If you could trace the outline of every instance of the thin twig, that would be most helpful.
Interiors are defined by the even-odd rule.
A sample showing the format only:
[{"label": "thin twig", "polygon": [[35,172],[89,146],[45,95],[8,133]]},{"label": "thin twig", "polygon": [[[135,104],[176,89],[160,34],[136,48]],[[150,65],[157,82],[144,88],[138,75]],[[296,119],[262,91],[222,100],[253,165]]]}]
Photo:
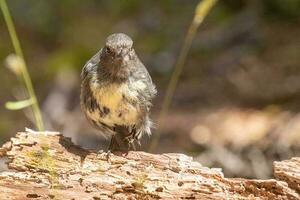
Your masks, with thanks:
[{"label": "thin twig", "polygon": [[192,22],[187,32],[186,36],[184,40],[182,49],[181,50],[169,83],[167,88],[165,97],[163,101],[162,108],[158,118],[157,127],[158,131],[154,135],[149,148],[149,151],[153,151],[157,145],[159,140],[160,135],[159,133],[159,129],[164,122],[168,112],[178,81],[183,69],[185,62],[193,40],[195,36],[197,30],[200,25],[211,9],[215,4],[218,0],[204,0],[199,2],[196,8],[194,17]]}]

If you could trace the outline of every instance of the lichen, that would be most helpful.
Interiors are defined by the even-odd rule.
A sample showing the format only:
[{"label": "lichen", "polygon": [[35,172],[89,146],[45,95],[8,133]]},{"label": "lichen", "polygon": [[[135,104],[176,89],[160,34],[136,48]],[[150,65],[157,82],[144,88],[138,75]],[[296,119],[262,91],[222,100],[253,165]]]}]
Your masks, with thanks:
[{"label": "lichen", "polygon": [[33,168],[39,171],[46,172],[48,172],[50,176],[50,180],[49,181],[53,184],[58,182],[58,175],[56,167],[55,161],[49,152],[49,146],[47,145],[41,145],[41,149],[40,150],[32,151],[27,152],[26,155],[29,159],[29,163],[28,164],[30,168]]}]

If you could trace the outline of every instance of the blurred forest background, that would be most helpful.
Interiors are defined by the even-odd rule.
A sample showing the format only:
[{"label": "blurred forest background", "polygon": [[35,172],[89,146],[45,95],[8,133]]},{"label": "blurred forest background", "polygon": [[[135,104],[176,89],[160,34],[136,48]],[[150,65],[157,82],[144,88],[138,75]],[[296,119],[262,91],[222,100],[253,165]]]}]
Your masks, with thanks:
[{"label": "blurred forest background", "polygon": [[[300,0],[220,0],[210,13],[198,31],[191,48],[166,120],[160,131],[161,136],[155,152],[181,152],[192,156],[206,166],[223,167],[226,176],[266,178],[270,176],[272,161],[286,159],[300,154]],[[47,130],[60,131],[65,135],[71,137],[74,142],[89,148],[106,149],[109,142],[102,137],[95,135],[96,131],[86,121],[79,105],[80,78],[79,74],[86,61],[102,47],[105,39],[110,33],[123,32],[133,37],[136,52],[148,69],[158,87],[159,95],[155,100],[151,117],[156,121],[169,79],[188,28],[193,17],[198,0],[181,0],[145,1],[133,0],[119,1],[115,0],[105,1],[91,0],[85,1],[75,0],[27,1],[9,0],[8,4],[12,14],[42,111]],[[14,52],[5,23],[1,14],[0,24],[0,144],[4,143],[18,131],[23,131],[25,127],[33,128],[29,111],[10,111],[5,109],[4,103],[9,100],[24,98],[24,89],[13,74],[6,68],[4,62],[6,57]]]}]

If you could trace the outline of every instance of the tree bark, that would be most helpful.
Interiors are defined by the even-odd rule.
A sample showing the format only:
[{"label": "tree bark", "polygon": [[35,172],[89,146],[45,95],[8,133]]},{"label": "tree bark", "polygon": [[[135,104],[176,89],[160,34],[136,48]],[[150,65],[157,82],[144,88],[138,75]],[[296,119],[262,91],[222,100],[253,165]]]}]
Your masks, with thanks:
[{"label": "tree bark", "polygon": [[224,199],[300,199],[300,158],[293,158],[289,160],[274,163],[274,179],[264,180],[250,180],[239,178],[225,178],[220,169],[208,168],[203,166],[186,155],[171,153],[158,155],[149,153],[132,151],[125,155],[118,155],[103,153],[98,153],[83,149],[73,144],[70,139],[54,132],[37,132],[29,131],[19,133],[0,148],[0,158],[7,161],[7,168],[0,173],[0,200],[47,199],[73,199],[78,200],[123,199]]}]

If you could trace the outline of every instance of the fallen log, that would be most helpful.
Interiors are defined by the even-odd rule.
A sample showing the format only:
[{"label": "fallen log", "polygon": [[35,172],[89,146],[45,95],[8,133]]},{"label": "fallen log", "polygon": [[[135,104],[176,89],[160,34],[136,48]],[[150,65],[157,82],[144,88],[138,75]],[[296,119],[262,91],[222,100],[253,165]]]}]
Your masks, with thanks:
[{"label": "fallen log", "polygon": [[56,132],[37,132],[29,130],[21,132],[0,148],[0,154],[1,160],[6,160],[7,168],[0,172],[0,200],[38,199],[72,199],[76,200],[123,199],[248,199],[300,199],[300,158],[293,158],[289,160],[274,163],[274,179],[264,180],[250,180],[239,178],[225,178],[220,169],[210,168],[205,167],[186,155],[173,153],[163,154],[154,154],[132,151],[125,155],[117,155],[104,153],[97,153],[74,145],[71,140]]}]

